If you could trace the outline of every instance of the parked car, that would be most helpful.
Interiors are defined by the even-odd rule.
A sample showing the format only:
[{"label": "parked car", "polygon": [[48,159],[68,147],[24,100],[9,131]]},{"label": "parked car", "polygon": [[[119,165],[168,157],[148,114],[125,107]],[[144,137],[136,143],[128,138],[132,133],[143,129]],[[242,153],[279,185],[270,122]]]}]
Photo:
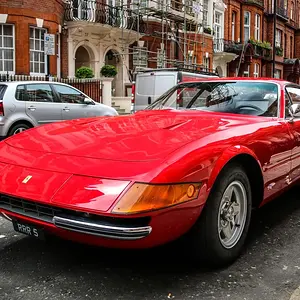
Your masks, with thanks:
[{"label": "parked car", "polygon": [[169,69],[148,69],[139,71],[134,74],[134,80],[132,86],[132,113],[138,111],[145,109],[148,105],[152,104],[155,100],[168,90],[173,87],[177,84],[183,82],[195,80],[201,80],[207,78],[218,78],[217,74],[210,72],[199,72],[195,73],[191,71],[182,71],[182,70],[167,68]]},{"label": "parked car", "polygon": [[[293,185],[300,177],[300,85],[277,79],[223,78],[181,83],[170,89],[145,110],[120,118],[93,118],[55,123],[37,127],[9,138],[0,143],[0,213],[12,222],[16,231],[39,238],[52,234],[83,243],[116,248],[148,248],[168,243],[182,237],[189,257],[200,261],[204,260],[215,266],[222,266],[233,262],[241,254],[248,232],[253,208],[259,208]],[[178,96],[182,100],[177,104]]]},{"label": "parked car", "polygon": [[79,90],[67,84],[54,82],[42,81],[28,81],[24,82],[0,82],[0,138],[4,138],[21,132],[30,128],[45,124],[64,120],[68,120],[80,118],[99,116],[113,116],[118,114],[114,108],[96,102]]}]

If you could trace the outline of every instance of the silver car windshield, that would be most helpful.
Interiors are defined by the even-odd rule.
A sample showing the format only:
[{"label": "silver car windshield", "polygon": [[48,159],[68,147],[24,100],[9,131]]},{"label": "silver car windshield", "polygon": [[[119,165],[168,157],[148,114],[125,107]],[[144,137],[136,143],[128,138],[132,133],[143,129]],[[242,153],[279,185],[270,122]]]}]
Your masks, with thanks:
[{"label": "silver car windshield", "polygon": [[163,109],[188,109],[227,113],[241,114],[272,117],[276,117],[278,113],[278,86],[274,83],[268,82],[242,81],[230,82],[193,82],[180,84],[168,91],[156,100],[154,103],[146,108],[150,110]]}]

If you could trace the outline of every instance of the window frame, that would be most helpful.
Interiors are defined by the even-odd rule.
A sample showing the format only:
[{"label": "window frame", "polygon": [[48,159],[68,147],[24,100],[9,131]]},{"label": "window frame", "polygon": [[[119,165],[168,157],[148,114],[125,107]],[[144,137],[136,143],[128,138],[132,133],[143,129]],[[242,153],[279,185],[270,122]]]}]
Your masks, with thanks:
[{"label": "window frame", "polygon": [[231,15],[231,39],[234,43],[235,39],[235,33],[236,19],[236,15],[237,15],[235,11],[233,11]]},{"label": "window frame", "polygon": [[[251,36],[251,12],[249,11],[244,11],[243,18],[244,33],[243,35],[244,39],[244,43],[247,43]],[[246,14],[250,15],[249,16],[249,24],[245,24]],[[249,32],[249,36],[247,40],[246,41],[246,36],[245,34],[246,30],[244,29],[248,28]]]},{"label": "window frame", "polygon": [[[43,49],[44,55],[44,73],[41,73],[31,72],[31,65],[30,67],[31,62],[35,63],[35,60],[31,61],[31,52],[36,53],[42,53],[42,51],[36,50],[31,49],[30,44],[31,37],[30,36],[30,30],[32,29],[37,30],[44,31],[44,35],[47,34],[48,30],[45,28],[41,28],[34,26],[30,26],[29,29],[29,61],[30,75],[33,76],[44,76],[48,74],[48,70],[47,55],[45,51],[45,43],[44,46],[44,51]],[[36,39],[34,38],[33,40],[35,41]],[[41,62],[39,61],[38,63],[40,64]],[[41,39],[40,41],[42,41]]]},{"label": "window frame", "polygon": [[254,63],[254,66],[253,77],[257,78],[260,77],[260,64],[258,63]]},{"label": "window frame", "polygon": [[256,40],[260,41],[261,39],[261,15],[257,13],[255,15],[255,21],[254,36],[255,40]]},{"label": "window frame", "polygon": [[[12,26],[12,30],[13,36],[12,34],[13,42],[13,49],[12,47],[13,53],[13,71],[8,71],[7,73],[7,70],[0,71],[0,74],[5,74],[14,75],[16,70],[16,47],[15,30],[15,24],[7,23],[2,23],[4,24],[0,24],[0,25],[2,28],[2,33],[3,31],[3,26],[9,25],[7,26]],[[10,49],[12,48],[4,48],[3,46],[1,47],[0,48],[1,50],[6,49],[12,50]],[[2,36],[0,36],[0,39],[1,37],[3,42],[4,35]],[[3,58],[3,68],[4,70],[4,56]],[[2,60],[0,60],[0,64],[2,61]]]}]

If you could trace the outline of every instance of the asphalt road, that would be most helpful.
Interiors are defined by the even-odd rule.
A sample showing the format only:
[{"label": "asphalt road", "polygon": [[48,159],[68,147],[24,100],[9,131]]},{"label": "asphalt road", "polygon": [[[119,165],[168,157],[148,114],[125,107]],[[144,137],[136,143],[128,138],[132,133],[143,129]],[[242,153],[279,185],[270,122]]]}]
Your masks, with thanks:
[{"label": "asphalt road", "polygon": [[253,299],[288,300],[300,283],[300,187],[296,187],[273,203],[263,208],[255,214],[245,252],[235,264],[223,270],[210,271],[191,265],[182,254],[181,248],[189,245],[179,245],[175,248],[168,246],[153,250],[128,252],[129,251],[107,250],[87,247],[64,241],[41,242],[16,233],[12,229],[11,224],[0,217],[0,300],[12,299],[36,300],[53,299],[101,299],[131,299],[229,299],[236,300]]}]

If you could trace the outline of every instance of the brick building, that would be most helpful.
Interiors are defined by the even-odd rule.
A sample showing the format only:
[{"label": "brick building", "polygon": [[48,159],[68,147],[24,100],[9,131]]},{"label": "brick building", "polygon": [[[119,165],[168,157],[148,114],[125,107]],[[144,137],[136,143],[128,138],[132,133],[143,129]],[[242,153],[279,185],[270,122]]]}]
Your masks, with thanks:
[{"label": "brick building", "polygon": [[[94,71],[95,77],[100,77],[100,69],[105,64],[112,64],[116,66],[119,72],[114,81],[115,96],[122,96],[126,94],[126,84],[130,85],[132,71],[139,67],[152,68],[182,66],[205,71],[213,68],[213,11],[215,3],[223,16],[225,7],[215,0],[203,0],[199,1],[183,0],[52,0],[45,1],[25,0],[1,0],[0,5],[0,74],[8,74],[43,76],[48,74],[59,77],[74,77],[77,69],[81,66],[90,66]],[[55,55],[46,55],[44,39],[46,33],[55,34]]]},{"label": "brick building", "polygon": [[44,33],[50,33],[55,34],[59,40],[61,25],[63,21],[63,17],[64,9],[62,0],[50,0],[46,1],[26,0],[0,0],[0,73],[41,75],[49,73],[58,74],[60,66],[60,56],[50,56],[48,62],[44,50]]},{"label": "brick building", "polygon": [[282,78],[297,82],[299,81],[299,62],[300,48],[298,51],[297,42],[300,46],[299,25],[299,4],[298,0],[293,0],[277,1],[275,52],[275,73],[273,73],[274,14],[273,1],[269,0],[226,0],[227,8],[225,11],[225,17],[224,38],[214,40],[214,55],[218,54],[217,46],[222,43],[224,52],[231,53],[235,55],[234,59],[226,64],[226,71],[229,76],[246,76],[261,77],[261,76]]},{"label": "brick building", "polygon": [[[44,75],[49,74],[60,77],[74,77],[77,68],[84,65],[92,68],[96,77],[100,77],[100,69],[105,64],[114,64],[119,71],[114,81],[115,96],[124,96],[126,92],[126,85],[130,85],[132,71],[138,67],[151,68],[182,66],[200,70],[217,70],[221,76],[265,76],[272,77],[273,9],[271,0],[223,0],[176,0],[50,0],[46,1],[24,0],[1,0],[0,5],[0,73],[32,75]],[[299,80],[300,35],[299,24],[299,0],[278,0],[277,7],[276,54],[276,69],[275,76],[295,81]],[[44,33],[55,34],[55,55],[46,55],[44,47]]]}]

